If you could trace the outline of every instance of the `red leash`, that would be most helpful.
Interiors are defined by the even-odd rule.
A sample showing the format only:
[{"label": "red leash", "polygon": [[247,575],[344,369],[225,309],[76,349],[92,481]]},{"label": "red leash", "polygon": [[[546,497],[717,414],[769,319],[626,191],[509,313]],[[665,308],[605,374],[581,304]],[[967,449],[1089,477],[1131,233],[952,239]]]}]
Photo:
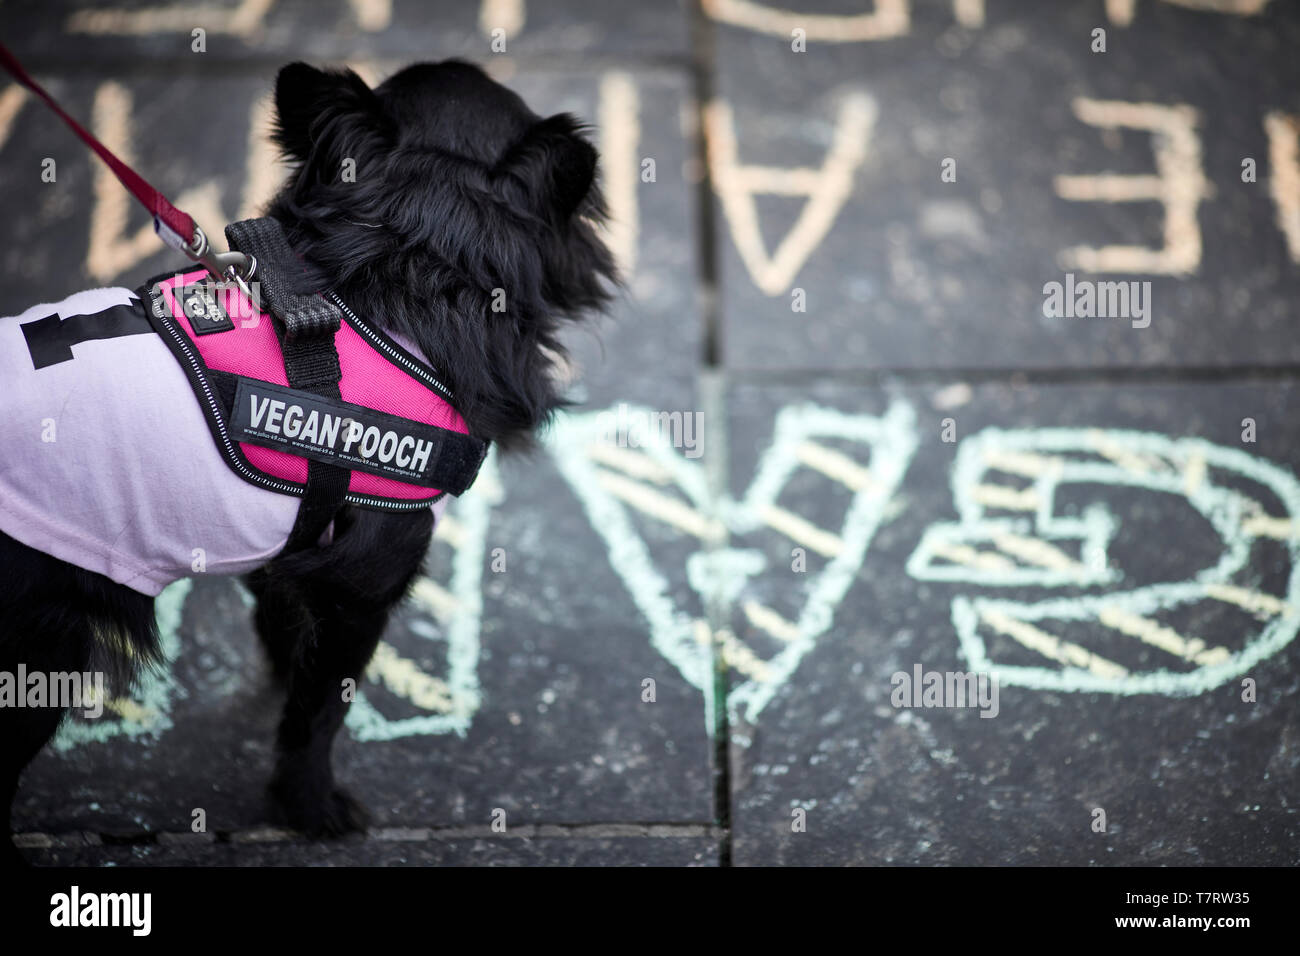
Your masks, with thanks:
[{"label": "red leash", "polygon": [[[128,191],[148,209],[153,219],[155,231],[166,244],[207,267],[218,279],[247,278],[252,272],[250,259],[239,253],[216,255],[211,250],[206,236],[190,215],[172,204],[164,195],[113,153],[74,119],[34,80],[6,47],[0,42],[0,63],[18,82],[41,98],[109,167]],[[240,267],[248,271],[240,277]]]}]

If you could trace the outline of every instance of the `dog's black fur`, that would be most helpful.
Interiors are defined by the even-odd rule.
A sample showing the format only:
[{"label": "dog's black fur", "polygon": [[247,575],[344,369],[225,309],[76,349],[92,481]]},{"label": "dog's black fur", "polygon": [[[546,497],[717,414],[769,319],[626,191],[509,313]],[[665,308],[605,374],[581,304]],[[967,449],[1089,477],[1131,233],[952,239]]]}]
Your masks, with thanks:
[{"label": "dog's black fur", "polygon": [[[595,178],[597,155],[577,121],[566,113],[544,119],[471,64],[451,61],[408,67],[372,90],[352,71],[324,72],[298,62],[281,69],[276,84],[276,139],[295,169],[269,208],[309,267],[302,292],[331,288],[360,316],[415,341],[449,386],[472,434],[507,449],[525,447],[561,402],[553,365],[565,354],[559,339],[562,324],[602,309],[617,278],[612,259],[595,232],[605,213]],[[346,507],[337,518],[331,545],[280,557],[245,578],[257,601],[255,624],[276,675],[287,689],[270,792],[280,820],[312,835],[335,835],[365,827],[365,810],[335,785],[330,763],[331,743],[347,712],[341,682],[361,675],[394,608],[418,573],[434,527],[431,512],[385,513]],[[0,533],[0,671],[105,671],[113,691],[122,694],[140,666],[159,662],[152,598],[27,547]],[[58,709],[2,708],[0,712],[0,806],[6,834],[20,773],[53,735],[64,713]],[[355,183],[341,178],[345,158],[355,161]],[[14,862],[18,852],[6,838],[3,849]]]}]

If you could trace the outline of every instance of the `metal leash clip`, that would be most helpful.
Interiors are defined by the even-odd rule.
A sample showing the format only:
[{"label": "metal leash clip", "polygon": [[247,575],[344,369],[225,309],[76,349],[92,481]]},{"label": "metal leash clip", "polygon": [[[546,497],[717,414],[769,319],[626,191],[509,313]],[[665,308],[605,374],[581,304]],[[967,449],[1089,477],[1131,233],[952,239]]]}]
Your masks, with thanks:
[{"label": "metal leash clip", "polygon": [[192,243],[183,247],[183,251],[191,258],[202,265],[221,282],[234,282],[251,302],[256,303],[257,299],[248,282],[256,272],[257,264],[255,257],[236,251],[217,253],[213,250],[203,230],[196,224]]}]

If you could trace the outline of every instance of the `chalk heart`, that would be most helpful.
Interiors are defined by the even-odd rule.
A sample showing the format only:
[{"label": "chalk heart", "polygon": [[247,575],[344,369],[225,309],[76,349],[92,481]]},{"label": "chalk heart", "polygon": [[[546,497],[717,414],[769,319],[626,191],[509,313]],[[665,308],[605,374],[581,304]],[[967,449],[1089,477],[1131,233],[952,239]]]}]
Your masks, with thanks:
[{"label": "chalk heart", "polygon": [[[1048,596],[1041,600],[1006,600],[975,592],[955,596],[950,613],[969,669],[994,675],[1001,684],[1048,690],[1186,696],[1204,693],[1244,674],[1291,642],[1300,627],[1300,484],[1288,470],[1242,451],[1196,439],[1114,429],[987,429],[961,442],[950,482],[959,520],[930,525],[908,562],[908,573],[921,580],[964,583],[982,588],[1072,588],[1070,596]],[[1196,509],[1218,536],[1222,547],[1214,563],[1185,580],[1131,587],[1110,547],[1122,521],[1106,503],[1107,489],[1122,489],[1130,501],[1133,489],[1167,495]],[[1279,549],[1286,554],[1286,583],[1273,592],[1255,587],[1250,558],[1261,548]],[[1076,517],[1058,515],[1057,492],[1078,485],[1101,500]],[[986,637],[995,635],[1019,664],[994,659]],[[1183,634],[1188,618],[1204,631],[1200,634]]]},{"label": "chalk heart", "polygon": [[[592,527],[606,544],[611,563],[649,627],[652,645],[704,694],[707,726],[715,725],[713,656],[709,637],[747,678],[729,690],[728,711],[752,724],[811,648],[830,630],[836,610],[851,585],[916,449],[915,413],[907,403],[894,402],[883,415],[848,414],[813,404],[788,405],[776,415],[771,443],[762,456],[746,493],[739,499],[711,494],[704,464],[687,458],[673,446],[672,428],[649,425],[665,420],[662,412],[631,406],[560,417],[547,443],[561,473],[582,504]],[[725,628],[715,630],[675,600],[671,582],[686,582],[712,621],[730,621],[748,578],[765,572],[765,558],[758,550],[729,547],[733,538],[748,538],[760,532],[783,534],[795,545],[826,558],[820,568],[809,560],[804,604],[795,620],[787,621],[768,609],[745,604],[747,614],[779,638],[781,651],[762,659]],[[819,528],[802,516],[777,505],[781,493],[798,468],[814,468],[851,492],[842,525],[834,531]],[[660,567],[633,520],[633,511],[700,544],[682,566]],[[850,442],[851,454],[820,441]],[[616,432],[611,422],[628,424]],[[790,575],[789,567],[772,571]]]}]

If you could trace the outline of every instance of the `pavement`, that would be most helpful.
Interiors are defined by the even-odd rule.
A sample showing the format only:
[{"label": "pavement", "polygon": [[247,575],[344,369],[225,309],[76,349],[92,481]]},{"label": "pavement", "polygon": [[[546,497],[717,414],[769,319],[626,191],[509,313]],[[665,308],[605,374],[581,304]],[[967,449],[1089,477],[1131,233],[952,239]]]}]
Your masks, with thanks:
[{"label": "pavement", "polygon": [[[808,14],[731,0],[623,5],[557,1],[222,0],[223,19],[160,4],[49,2],[10,10],[5,41],[53,93],[211,230],[257,209],[281,174],[264,143],[265,94],[283,62],[350,63],[372,82],[411,60],[456,56],[481,62],[543,114],[567,109],[593,122],[628,289],[599,335],[573,338],[574,408],[532,459],[492,459],[474,489],[449,508],[412,601],[389,631],[336,747],[336,771],[376,818],[369,835],[324,843],[268,826],[264,795],[279,701],[250,630],[250,598],[233,579],[200,578],[170,587],[157,607],[170,663],[100,720],[74,720],[25,775],[14,813],[22,851],[37,865],[1295,865],[1300,862],[1300,337],[1294,334],[1300,250],[1300,12],[1283,0],[1087,0],[1067,5],[1015,0],[823,0]],[[46,110],[0,87],[0,181],[12,240],[1,254],[3,315],[96,284],[134,285],[176,263],[149,235],[149,223]],[[1110,317],[1079,315],[1094,290]],[[1052,282],[1076,308],[1050,311]],[[56,183],[40,181],[43,159],[57,161]]]}]

